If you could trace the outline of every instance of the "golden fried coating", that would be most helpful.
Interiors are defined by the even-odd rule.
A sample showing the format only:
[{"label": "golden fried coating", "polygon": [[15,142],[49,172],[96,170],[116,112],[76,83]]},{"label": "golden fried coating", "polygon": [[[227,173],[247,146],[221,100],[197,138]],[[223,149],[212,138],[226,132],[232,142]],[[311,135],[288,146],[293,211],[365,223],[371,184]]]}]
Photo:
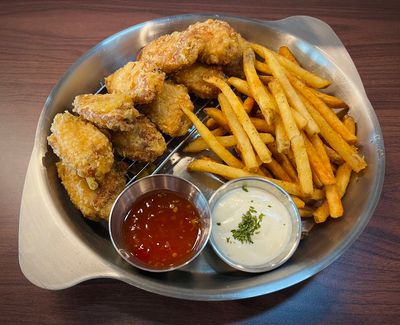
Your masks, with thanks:
[{"label": "golden fried coating", "polygon": [[171,34],[164,35],[146,45],[140,52],[138,55],[138,60],[152,63],[153,64],[158,67],[166,73],[171,73],[177,71],[182,68],[191,65],[196,61],[199,51],[203,48],[203,43],[198,39],[194,33],[190,33],[186,31],[181,32],[175,32]]},{"label": "golden fried coating", "polygon": [[222,72],[220,67],[215,66],[211,66],[198,63],[194,64],[181,70],[174,74],[173,78],[176,83],[185,85],[190,92],[201,98],[205,99],[216,98],[219,92],[220,92],[218,88],[204,81],[204,78],[215,77],[224,79],[224,73]]},{"label": "golden fried coating", "polygon": [[91,122],[100,128],[104,128],[114,130],[130,130],[132,121],[140,114],[134,107],[131,98],[125,95],[121,94],[83,94],[75,97],[73,104],[73,111],[77,113],[85,119]]},{"label": "golden fried coating", "polygon": [[147,162],[152,162],[164,152],[166,148],[166,144],[164,138],[151,121],[146,117],[142,115],[134,121],[132,130],[126,131],[121,131],[113,132],[111,136],[111,140],[116,151],[120,156],[128,158],[132,160],[137,160]]},{"label": "golden fried coating", "polygon": [[248,47],[250,46],[247,40],[246,40],[239,34],[238,40],[239,40],[240,51],[240,55],[239,55],[232,61],[227,65],[223,66],[223,70],[226,75],[230,77],[233,76],[245,79],[245,75],[243,69],[243,59],[242,55],[244,50]]},{"label": "golden fried coating", "polygon": [[218,20],[209,19],[206,21],[196,23],[188,27],[189,34],[194,35],[201,40],[200,41],[204,47],[200,50],[198,59],[202,62],[207,64],[226,65],[234,61],[239,56],[241,56],[241,51],[239,41],[240,34],[239,34],[226,22]]},{"label": "golden fried coating", "polygon": [[112,74],[105,78],[106,87],[109,93],[119,93],[131,97],[134,103],[144,104],[152,102],[157,95],[162,91],[165,74],[154,65],[147,62],[139,62],[129,62],[123,67],[119,69]]},{"label": "golden fried coating", "polygon": [[80,118],[73,115],[67,112],[57,114],[54,119],[50,129],[52,133],[47,139],[55,154],[63,160],[64,164],[76,170],[79,176],[87,178],[93,178],[99,182],[111,169],[114,162],[114,158],[111,144],[107,137],[93,125]]},{"label": "golden fried coating", "polygon": [[192,111],[193,111],[194,107],[189,95],[186,87],[182,85],[177,85],[170,81],[166,81],[162,91],[153,102],[143,107],[142,112],[151,119],[162,132],[173,137],[181,136],[187,133],[192,124],[180,108],[183,107]]},{"label": "golden fried coating", "polygon": [[98,221],[102,219],[108,220],[112,205],[119,194],[121,193],[125,186],[125,173],[127,169],[127,165],[123,163],[115,163],[110,172],[106,174],[96,190],[91,190],[84,178],[79,177],[75,170],[62,162],[56,163],[58,175],[72,202],[82,213],[85,217],[94,221]]}]

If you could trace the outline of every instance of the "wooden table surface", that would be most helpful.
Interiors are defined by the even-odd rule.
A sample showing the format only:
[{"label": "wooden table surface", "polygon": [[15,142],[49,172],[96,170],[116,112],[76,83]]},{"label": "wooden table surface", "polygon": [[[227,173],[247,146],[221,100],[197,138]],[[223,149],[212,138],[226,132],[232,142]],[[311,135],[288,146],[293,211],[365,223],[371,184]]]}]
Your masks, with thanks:
[{"label": "wooden table surface", "polygon": [[[399,220],[400,184],[400,141],[400,6],[398,1],[352,1],[348,0],[326,1],[234,1],[210,0],[181,2],[177,1],[96,1],[1,1],[0,6],[0,181],[1,222],[0,229],[0,324],[35,323],[45,324],[106,323],[112,324],[139,323],[231,323],[235,322],[260,323],[393,323],[400,320],[400,224]],[[47,291],[34,286],[23,277],[18,264],[18,229],[19,209],[25,174],[31,152],[38,117],[49,92],[68,67],[87,50],[109,35],[134,24],[158,17],[192,12],[216,12],[269,20],[281,19],[293,15],[308,15],[320,18],[332,26],[347,48],[357,67],[383,130],[387,161],[385,182],[380,202],[371,221],[361,236],[344,255],[326,269],[303,283],[270,295],[240,301],[218,302],[194,302],[158,296],[112,280],[93,280],[62,291]]]}]

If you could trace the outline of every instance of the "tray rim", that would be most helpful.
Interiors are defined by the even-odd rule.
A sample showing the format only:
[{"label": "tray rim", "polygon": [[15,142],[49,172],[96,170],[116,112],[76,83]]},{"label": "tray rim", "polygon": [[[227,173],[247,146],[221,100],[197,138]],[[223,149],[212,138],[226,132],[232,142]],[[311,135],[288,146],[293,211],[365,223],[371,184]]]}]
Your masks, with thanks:
[{"label": "tray rim", "polygon": [[[21,269],[25,276],[33,283],[41,287],[51,289],[59,289],[66,288],[89,279],[101,277],[108,277],[120,280],[145,290],[164,295],[180,298],[196,300],[225,300],[246,298],[277,291],[300,282],[308,278],[322,270],[343,254],[346,249],[357,239],[368,223],[378,203],[383,184],[385,168],[384,146],[381,129],[376,115],[369,101],[357,70],[346,49],[331,27],[321,20],[307,16],[292,16],[281,20],[269,21],[229,15],[215,14],[208,14],[189,14],[164,17],[140,23],[118,32],[98,43],[78,59],[65,73],[59,80],[48,96],[41,113],[36,133],[34,146],[26,177],[21,204],[19,238],[19,260]],[[250,287],[237,294],[233,292],[222,292],[216,295],[203,290],[201,295],[194,296],[192,290],[185,291],[180,288],[178,292],[173,290],[166,292],[164,286],[153,286],[150,291],[146,286],[135,283],[126,275],[117,271],[113,265],[104,260],[97,261],[98,271],[90,274],[84,272],[78,277],[72,281],[52,286],[33,278],[26,268],[27,264],[21,251],[21,234],[24,230],[22,221],[27,212],[25,207],[27,185],[35,181],[35,177],[30,177],[35,166],[39,162],[36,153],[38,145],[38,134],[46,112],[46,108],[63,83],[77,67],[106,43],[136,29],[140,29],[148,24],[166,22],[170,20],[184,19],[193,18],[199,19],[210,18],[220,19],[231,18],[258,23],[264,25],[265,23],[282,24],[291,19],[302,19],[326,27],[342,46],[349,62],[349,68],[354,70],[358,90],[363,92],[365,101],[369,104],[372,113],[370,117],[375,126],[376,142],[382,151],[379,162],[380,166],[376,186],[372,195],[375,199],[369,204],[362,222],[353,229],[353,235],[349,237],[340,245],[335,253],[317,263],[311,269],[309,265],[306,270],[299,271],[302,275],[290,280],[293,276],[266,284],[260,287]],[[331,59],[329,55],[322,49],[306,39],[301,38],[316,47]],[[87,247],[86,252],[89,257],[98,258]],[[267,27],[282,31],[273,26],[267,25]],[[58,229],[62,231],[67,229]]]}]

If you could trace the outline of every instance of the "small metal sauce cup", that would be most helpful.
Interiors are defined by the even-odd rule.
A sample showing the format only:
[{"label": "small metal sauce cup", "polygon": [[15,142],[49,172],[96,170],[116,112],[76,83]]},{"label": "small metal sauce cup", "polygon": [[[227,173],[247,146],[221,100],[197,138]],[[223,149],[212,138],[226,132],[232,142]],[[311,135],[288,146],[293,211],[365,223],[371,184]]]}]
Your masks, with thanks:
[{"label": "small metal sauce cup", "polygon": [[[154,272],[160,272],[171,271],[180,268],[189,263],[196,258],[207,244],[211,231],[211,214],[207,199],[195,185],[186,180],[172,175],[160,174],[145,177],[138,180],[129,186],[119,195],[114,204],[111,211],[109,221],[109,231],[112,243],[119,255],[132,265],[143,270]],[[193,254],[185,261],[177,265],[169,266],[165,268],[152,268],[142,262],[138,259],[126,249],[122,231],[123,222],[130,210],[135,200],[144,194],[157,190],[163,190],[163,189],[177,192],[191,202],[198,211],[201,222],[201,234],[195,245]]]},{"label": "small metal sauce cup", "polygon": [[287,209],[289,213],[292,226],[292,232],[288,243],[284,250],[277,256],[271,260],[261,265],[250,266],[248,265],[243,265],[229,258],[218,245],[217,245],[212,232],[210,239],[211,245],[216,253],[224,262],[237,269],[242,271],[255,273],[268,271],[276,268],[284,263],[293,255],[297,248],[301,237],[301,218],[298,210],[290,195],[280,187],[274,183],[265,179],[257,177],[242,177],[244,178],[235,179],[228,182],[221,186],[211,197],[209,201],[211,212],[212,213],[215,206],[220,199],[227,193],[232,190],[245,186],[258,188],[266,191],[276,197]]}]

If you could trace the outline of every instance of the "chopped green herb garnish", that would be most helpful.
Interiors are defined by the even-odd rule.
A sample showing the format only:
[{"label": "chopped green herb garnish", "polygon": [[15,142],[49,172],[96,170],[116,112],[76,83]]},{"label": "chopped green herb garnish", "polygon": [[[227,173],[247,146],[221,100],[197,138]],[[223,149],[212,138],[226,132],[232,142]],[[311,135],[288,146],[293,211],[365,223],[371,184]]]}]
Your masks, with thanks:
[{"label": "chopped green herb garnish", "polygon": [[242,188],[243,191],[248,192],[248,189],[246,185],[243,185]]},{"label": "chopped green herb garnish", "polygon": [[268,203],[268,208],[271,208],[273,206],[269,204]]},{"label": "chopped green herb garnish", "polygon": [[226,239],[227,243],[230,243],[230,237],[227,237]]},{"label": "chopped green herb garnish", "polygon": [[219,222],[215,223],[219,226],[221,226],[221,223]]},{"label": "chopped green herb garnish", "polygon": [[257,216],[258,211],[252,206],[250,206],[248,211],[242,215],[242,220],[239,224],[237,229],[231,230],[234,239],[238,240],[242,243],[253,243],[252,238],[254,234],[260,232],[256,232],[261,226],[261,221],[265,216],[262,212]]},{"label": "chopped green herb garnish", "polygon": [[251,203],[254,203],[254,200],[251,200]]}]

